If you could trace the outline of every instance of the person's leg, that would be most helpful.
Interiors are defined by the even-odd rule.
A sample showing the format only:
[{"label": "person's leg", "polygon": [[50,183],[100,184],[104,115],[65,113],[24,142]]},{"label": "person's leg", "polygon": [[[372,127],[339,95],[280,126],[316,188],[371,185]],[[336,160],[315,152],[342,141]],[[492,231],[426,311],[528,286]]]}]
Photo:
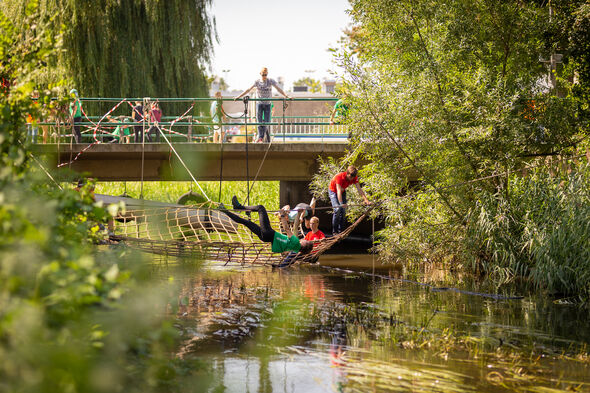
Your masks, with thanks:
[{"label": "person's leg", "polygon": [[160,141],[161,129],[159,128],[159,124],[158,126],[152,126],[154,127],[155,139],[156,143],[159,143]]},{"label": "person's leg", "polygon": [[74,138],[76,143],[81,143],[81,127],[78,125],[75,124],[78,123],[82,121],[82,119],[81,117],[77,117],[75,118],[74,119],[74,124],[73,128],[74,134]]},{"label": "person's leg", "polygon": [[329,191],[329,198],[331,202],[331,204],[334,210],[332,220],[333,234],[337,234],[340,230],[340,216],[342,208],[340,206],[336,193],[330,190]]},{"label": "person's leg", "polygon": [[44,144],[48,143],[49,135],[49,126],[47,125],[43,125],[45,126],[41,126],[42,132],[42,139]]},{"label": "person's leg", "polygon": [[264,123],[264,106],[265,108],[264,102],[259,102],[257,106],[256,107],[256,119],[258,122],[258,134],[256,138],[256,141],[258,141],[263,138],[264,138],[265,126],[259,123]]},{"label": "person's leg", "polygon": [[[340,223],[340,228],[339,232],[341,232],[345,229],[346,225],[346,208],[341,208]],[[345,206],[347,203],[347,198],[346,191],[343,191],[342,194],[342,201]]]},{"label": "person's leg", "polygon": [[241,210],[246,210],[251,211],[258,212],[259,216],[259,221],[261,234],[260,239],[266,242],[272,242],[274,238],[274,234],[275,232],[270,223],[267,211],[263,205],[248,206],[244,206],[237,200],[236,196],[232,196],[232,205],[234,209]]},{"label": "person's leg", "polygon": [[[266,123],[270,123],[271,111],[271,105],[266,103],[264,111],[264,117],[263,121]],[[263,142],[270,142],[270,126],[265,125],[264,128],[264,133],[262,136]]]},{"label": "person's leg", "polygon": [[258,236],[260,240],[264,241],[263,237],[262,236],[262,232],[260,226],[249,220],[245,219],[234,213],[227,210],[222,209],[223,213],[227,215],[229,217],[234,221],[245,226],[253,233],[257,236]]}]

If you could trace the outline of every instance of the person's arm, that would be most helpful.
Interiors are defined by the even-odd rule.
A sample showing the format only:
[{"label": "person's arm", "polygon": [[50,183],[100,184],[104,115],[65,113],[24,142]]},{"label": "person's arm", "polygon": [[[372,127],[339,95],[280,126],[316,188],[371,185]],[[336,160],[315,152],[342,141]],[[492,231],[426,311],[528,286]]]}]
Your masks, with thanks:
[{"label": "person's arm", "polygon": [[337,198],[340,205],[340,206],[345,207],[347,206],[343,205],[343,201],[342,203],[343,198],[342,193],[343,195],[343,189],[341,185],[340,184],[336,184],[337,194]]},{"label": "person's arm", "polygon": [[370,205],[371,203],[368,199],[365,193],[362,189],[362,188],[359,183],[356,183],[355,185],[359,194],[363,197],[365,204]]},{"label": "person's arm", "polygon": [[68,118],[70,123],[73,124],[73,121],[75,113],[75,100],[73,104],[72,102],[69,107],[69,114]]},{"label": "person's arm", "polygon": [[280,219],[281,223],[285,229],[286,234],[289,238],[293,236],[293,233],[290,227],[287,216],[285,213],[281,213]]},{"label": "person's arm", "polygon": [[305,227],[309,229],[311,229],[310,223],[310,219],[306,217],[304,220]]},{"label": "person's arm", "polygon": [[[293,225],[292,234],[298,237],[300,221],[300,214],[296,214],[298,215],[296,216]],[[289,237],[291,237],[290,235]]]},{"label": "person's arm", "polygon": [[255,84],[252,85],[252,86],[247,89],[239,95],[238,96],[234,98],[234,101],[239,99],[243,96],[245,95],[252,90],[255,86]]},{"label": "person's arm", "polygon": [[[317,202],[315,197],[312,197],[312,199],[309,204],[312,210],[312,216],[315,215],[315,210],[316,204]],[[310,218],[309,216],[308,218]]]},{"label": "person's arm", "polygon": [[330,123],[331,125],[334,124],[334,118],[336,111],[336,107],[335,105],[331,113],[330,119]]},{"label": "person's arm", "polygon": [[278,85],[279,84],[275,84],[273,85],[277,90],[277,91],[285,97],[285,98],[290,99],[292,98],[286,94]]}]

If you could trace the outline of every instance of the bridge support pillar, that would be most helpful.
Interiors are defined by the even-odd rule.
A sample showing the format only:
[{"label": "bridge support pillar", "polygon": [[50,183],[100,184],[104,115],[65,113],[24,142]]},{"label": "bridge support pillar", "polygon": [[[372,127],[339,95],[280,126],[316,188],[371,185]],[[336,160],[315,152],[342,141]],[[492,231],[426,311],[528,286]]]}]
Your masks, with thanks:
[{"label": "bridge support pillar", "polygon": [[279,192],[280,206],[283,206],[287,204],[294,206],[298,203],[302,202],[309,203],[311,200],[311,195],[309,189],[309,182],[305,181],[280,181]]}]

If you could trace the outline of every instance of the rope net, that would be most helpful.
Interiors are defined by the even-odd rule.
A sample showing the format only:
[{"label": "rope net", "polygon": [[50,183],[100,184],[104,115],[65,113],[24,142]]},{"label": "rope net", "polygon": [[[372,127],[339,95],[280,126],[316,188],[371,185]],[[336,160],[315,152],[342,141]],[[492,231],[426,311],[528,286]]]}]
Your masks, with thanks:
[{"label": "rope net", "polygon": [[[363,219],[367,216],[374,206],[368,207],[362,215],[344,231],[337,235],[314,242],[313,252],[303,255],[286,252],[281,254],[272,252],[270,243],[263,242],[246,227],[235,222],[220,210],[211,208],[209,203],[189,206],[154,207],[128,210],[115,217],[115,234],[110,236],[111,240],[125,243],[129,246],[154,254],[203,259],[207,261],[224,265],[244,266],[249,265],[289,265],[303,262],[314,263],[324,253],[350,234]],[[269,218],[274,229],[285,233],[279,222],[278,216],[271,214]],[[258,213],[251,212],[251,219],[258,223]],[[288,255],[288,262],[284,262]]]}]

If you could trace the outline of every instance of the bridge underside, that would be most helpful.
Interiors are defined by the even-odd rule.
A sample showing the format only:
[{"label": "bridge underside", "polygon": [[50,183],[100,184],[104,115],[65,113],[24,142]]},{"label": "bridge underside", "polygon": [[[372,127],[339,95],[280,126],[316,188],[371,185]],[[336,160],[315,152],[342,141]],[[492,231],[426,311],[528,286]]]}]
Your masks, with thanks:
[{"label": "bridge underside", "polygon": [[[219,180],[221,175],[226,180],[240,180],[253,179],[259,171],[257,180],[302,181],[309,181],[318,169],[318,157],[342,157],[348,144],[344,143],[301,143],[268,145],[264,144],[212,144],[177,143],[172,146],[193,175],[197,180],[210,181]],[[100,181],[170,180],[186,181],[191,180],[189,173],[169,146],[164,144],[99,144],[89,147],[83,144],[65,145],[48,144],[34,146],[32,153],[49,157],[49,163],[62,166],[79,173],[86,173]]]}]

